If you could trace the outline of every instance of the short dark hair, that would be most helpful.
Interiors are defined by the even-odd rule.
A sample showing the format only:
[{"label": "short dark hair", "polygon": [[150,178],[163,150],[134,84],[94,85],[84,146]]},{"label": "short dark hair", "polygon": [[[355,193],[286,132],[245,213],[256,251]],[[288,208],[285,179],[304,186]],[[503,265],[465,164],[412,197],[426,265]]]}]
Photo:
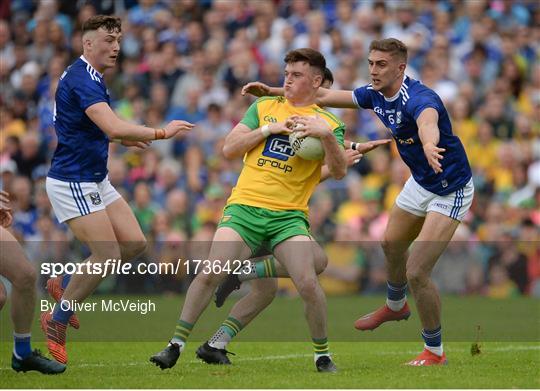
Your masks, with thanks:
[{"label": "short dark hair", "polygon": [[393,56],[397,56],[401,58],[405,62],[407,62],[408,52],[407,46],[401,41],[397,39],[393,38],[386,38],[388,39],[374,40],[372,41],[369,47],[369,52],[374,50],[378,51],[387,52]]},{"label": "short dark hair", "polygon": [[334,78],[332,73],[330,69],[326,67],[325,68],[323,74],[323,83],[326,81],[330,82],[332,85],[334,82]]},{"label": "short dark hair", "polygon": [[289,51],[285,56],[284,61],[287,65],[288,63],[301,62],[305,62],[319,71],[321,75],[325,76],[324,75],[326,67],[326,61],[324,57],[321,53],[316,50],[309,48],[302,48]]},{"label": "short dark hair", "polygon": [[100,28],[104,29],[108,32],[112,32],[121,33],[121,19],[118,17],[106,15],[94,15],[84,22],[82,27],[82,31],[83,35],[89,31],[94,31]]}]

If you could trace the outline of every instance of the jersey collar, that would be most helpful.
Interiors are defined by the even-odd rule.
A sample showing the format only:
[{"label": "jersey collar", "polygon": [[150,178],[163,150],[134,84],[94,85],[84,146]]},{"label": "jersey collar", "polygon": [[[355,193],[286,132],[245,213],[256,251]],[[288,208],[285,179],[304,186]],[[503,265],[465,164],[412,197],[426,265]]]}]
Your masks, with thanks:
[{"label": "jersey collar", "polygon": [[90,66],[91,69],[95,72],[102,78],[103,78],[103,74],[97,71],[88,61],[84,56],[85,55],[81,55],[80,58],[83,61]]},{"label": "jersey collar", "polygon": [[408,81],[409,77],[406,75],[405,74],[402,83],[398,92],[393,96],[389,98],[386,98],[383,94],[379,92],[387,102],[391,102],[395,101],[399,97],[401,93],[405,93],[407,91],[408,87],[409,86],[405,83]]},{"label": "jersey collar", "polygon": [[314,107],[318,107],[316,103],[313,103],[309,105],[305,106],[293,106],[289,100],[285,98],[285,106],[292,109],[293,110],[300,110],[309,109]]}]

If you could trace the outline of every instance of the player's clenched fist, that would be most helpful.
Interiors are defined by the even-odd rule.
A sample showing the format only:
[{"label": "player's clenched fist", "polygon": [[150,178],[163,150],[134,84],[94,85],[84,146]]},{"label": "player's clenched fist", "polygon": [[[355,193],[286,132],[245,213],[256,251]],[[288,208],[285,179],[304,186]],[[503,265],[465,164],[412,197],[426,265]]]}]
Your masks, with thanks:
[{"label": "player's clenched fist", "polygon": [[168,139],[177,135],[178,133],[183,132],[187,132],[191,130],[195,125],[189,122],[182,120],[174,120],[170,122],[162,129],[166,132],[165,133],[163,138]]}]

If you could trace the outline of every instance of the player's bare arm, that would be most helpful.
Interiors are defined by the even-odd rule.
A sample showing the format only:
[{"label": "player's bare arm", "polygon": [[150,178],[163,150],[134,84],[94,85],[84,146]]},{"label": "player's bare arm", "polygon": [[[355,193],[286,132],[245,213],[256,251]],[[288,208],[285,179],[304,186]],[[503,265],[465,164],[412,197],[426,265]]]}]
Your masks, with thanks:
[{"label": "player's bare arm", "polygon": [[[347,167],[350,167],[358,163],[363,156],[361,153],[355,150],[351,149],[346,149],[345,152],[345,156],[347,164]],[[322,182],[326,180],[331,177],[331,175],[328,167],[326,164],[321,167],[321,176],[319,182]]]},{"label": "player's bare arm", "polygon": [[264,140],[271,134],[289,133],[291,132],[290,127],[292,127],[292,121],[288,120],[286,121],[269,124],[253,130],[244,124],[240,123],[235,126],[227,136],[223,148],[223,154],[228,159],[232,159],[241,157]]},{"label": "player's bare arm", "polygon": [[442,165],[440,161],[444,158],[442,154],[446,149],[437,147],[439,142],[440,134],[438,126],[438,114],[436,110],[432,108],[426,108],[420,115],[417,120],[419,136],[423,146],[424,153],[428,162],[428,163],[435,173],[442,173]]},{"label": "player's bare arm", "polygon": [[316,101],[317,105],[324,107],[347,108],[351,108],[358,109],[358,107],[354,101],[352,97],[353,92],[348,90],[338,90],[322,88],[319,88],[318,92],[317,90]]},{"label": "player's bare arm", "polygon": [[[390,139],[380,139],[363,143],[355,142],[348,140],[344,140],[345,152],[345,156],[348,168],[358,163],[363,156],[363,154],[367,153],[380,146],[388,144],[393,141]],[[326,164],[321,167],[321,175],[320,182],[330,178],[330,172]]]},{"label": "player's bare arm", "polygon": [[[323,88],[322,87],[318,89],[316,97],[316,104],[325,107],[348,108],[359,108],[354,102],[352,98],[352,91],[342,90],[334,90]],[[264,96],[284,96],[284,89],[281,87],[271,87],[261,82],[250,82],[243,86],[241,93],[242,95],[249,94],[259,97]]]},{"label": "player's bare arm", "polygon": [[137,141],[125,140],[121,140],[120,143],[121,144],[124,146],[129,147],[134,147],[140,149],[145,149],[151,145],[151,141]]},{"label": "player's bare arm", "polygon": [[112,110],[106,102],[99,102],[88,107],[85,111],[89,118],[112,139],[118,139],[130,141],[149,141],[161,139],[167,139],[175,136],[178,134],[185,134],[193,128],[194,124],[181,120],[174,120],[170,122],[163,128],[157,129],[129,123],[120,119]]},{"label": "player's bare arm", "polygon": [[361,154],[367,153],[380,146],[389,144],[393,141],[390,139],[378,139],[380,140],[375,140],[362,143],[345,140],[345,147],[357,151]]}]

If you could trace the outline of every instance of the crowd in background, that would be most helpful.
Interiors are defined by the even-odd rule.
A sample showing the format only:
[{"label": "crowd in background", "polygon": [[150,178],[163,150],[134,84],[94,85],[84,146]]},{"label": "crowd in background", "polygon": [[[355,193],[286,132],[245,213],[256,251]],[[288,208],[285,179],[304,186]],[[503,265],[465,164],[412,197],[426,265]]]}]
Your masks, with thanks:
[{"label": "crowd in background", "polygon": [[[13,230],[34,262],[63,258],[82,252],[65,226],[57,223],[43,185],[56,143],[53,119],[55,89],[64,69],[82,53],[81,24],[95,13],[115,14],[123,18],[121,52],[116,68],[104,73],[114,110],[124,120],[159,128],[172,119],[183,119],[198,124],[188,137],[155,142],[145,151],[110,144],[109,179],[132,207],[150,246],[142,261],[178,259],[180,253],[195,256],[186,244],[210,242],[226,201],[242,167],[241,160],[226,160],[221,153],[224,136],[238,123],[254,98],[240,95],[241,86],[257,79],[275,87],[282,84],[284,54],[292,48],[311,47],[323,53],[335,79],[333,88],[350,89],[369,83],[367,57],[370,40],[395,36],[409,46],[407,74],[434,89],[443,100],[451,116],[454,132],[463,142],[471,164],[476,191],[473,206],[434,271],[435,282],[444,292],[507,297],[518,295],[540,295],[540,54],[540,3],[535,0],[413,1],[323,0],[139,0],[94,1],[14,0],[0,5],[0,186],[11,194],[14,213]],[[340,181],[330,180],[319,185],[311,201],[310,220],[313,235],[327,251],[330,265],[321,280],[328,293],[376,293],[385,291],[384,257],[379,246],[392,204],[410,174],[393,146],[369,153]],[[346,139],[360,141],[391,136],[370,110],[331,110],[346,123]],[[104,289],[126,291],[185,290],[188,276],[146,276],[136,280],[111,279]]]}]

